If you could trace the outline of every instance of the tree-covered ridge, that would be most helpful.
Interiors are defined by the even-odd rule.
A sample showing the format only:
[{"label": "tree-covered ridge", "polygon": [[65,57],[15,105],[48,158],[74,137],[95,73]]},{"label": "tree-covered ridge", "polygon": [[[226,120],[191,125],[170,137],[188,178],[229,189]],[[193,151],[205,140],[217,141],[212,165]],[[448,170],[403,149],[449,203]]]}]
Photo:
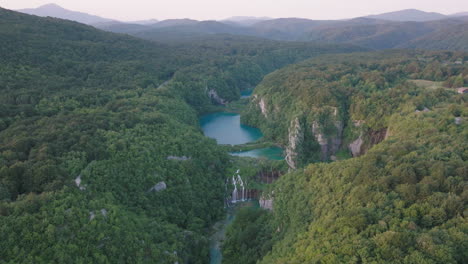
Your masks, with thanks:
[{"label": "tree-covered ridge", "polygon": [[[363,156],[329,163],[314,163],[282,176],[268,192],[274,196],[273,211],[252,221],[248,219],[258,212],[246,212],[239,218],[235,220],[224,248],[230,263],[250,252],[257,252],[245,263],[464,263],[468,257],[468,224],[466,220],[466,186],[468,171],[468,135],[466,95],[457,94],[452,88],[429,89],[425,87],[417,87],[407,79],[433,78],[451,85],[453,79],[466,76],[466,67],[454,62],[467,55],[450,53],[414,54],[414,59],[407,53],[394,52],[389,54],[374,53],[339,56],[326,56],[326,61],[319,58],[280,70],[267,77],[254,93],[268,99],[275,98],[281,103],[276,94],[280,90],[291,108],[284,108],[286,104],[275,105],[284,110],[294,109],[302,114],[306,106],[320,112],[320,107],[340,107],[340,97],[336,97],[333,88],[343,87],[340,91],[350,90],[347,116],[351,119],[363,120],[365,130],[386,127],[387,138],[371,148]],[[322,92],[329,96],[327,102],[316,98]],[[267,117],[278,115],[273,106],[267,113]],[[349,121],[350,130],[348,136],[357,128]],[[257,245],[249,241],[264,241]],[[243,237],[250,239],[245,242],[239,240]],[[257,234],[252,239],[248,234]]]},{"label": "tree-covered ridge", "polygon": [[197,40],[190,44],[176,45],[157,44],[127,36],[108,33],[80,24],[58,19],[34,17],[0,9],[0,183],[0,263],[48,263],[52,262],[83,263],[206,263],[208,258],[208,228],[223,215],[224,180],[230,165],[227,152],[210,139],[205,138],[198,126],[198,114],[208,109],[212,103],[208,93],[212,89],[226,100],[238,99],[240,90],[256,85],[266,73],[285,65],[327,52],[337,53],[363,50],[349,45],[322,46],[306,43],[289,43],[228,36]]},{"label": "tree-covered ridge", "polygon": [[[282,231],[274,234],[279,241],[260,263],[463,263],[467,258],[468,241],[466,214],[466,195],[467,155],[466,150],[467,124],[457,125],[454,121],[455,116],[446,105],[438,105],[437,109],[428,113],[409,113],[405,115],[396,114],[392,117],[390,129],[392,136],[361,157],[329,164],[316,164],[308,166],[304,172],[300,171],[283,176],[275,186],[275,204],[272,221],[274,228]],[[466,118],[466,102],[449,106],[464,109],[462,115]]]},{"label": "tree-covered ridge", "polygon": [[[364,148],[372,142],[372,134],[387,128],[391,114],[400,111],[407,106],[408,100],[412,99],[417,102],[413,111],[431,107],[442,98],[446,98],[457,91],[420,89],[407,80],[412,79],[422,79],[436,81],[444,81],[446,86],[460,87],[468,83],[468,70],[463,63],[467,58],[465,53],[386,51],[387,52],[323,56],[290,66],[268,75],[254,91],[253,99],[243,118],[246,123],[260,127],[266,136],[284,146],[296,145],[290,150],[295,155],[295,162],[303,165],[313,161],[328,159],[334,155],[348,152],[348,145],[360,136],[364,137]],[[292,142],[296,138],[299,144]]]},{"label": "tree-covered ridge", "polygon": [[421,49],[444,50],[461,50],[468,51],[468,47],[466,45],[468,42],[468,22],[465,23],[434,31],[433,33],[415,39],[407,43],[405,43],[399,46],[401,48],[416,48]]},{"label": "tree-covered ridge", "polygon": [[215,142],[204,137],[197,127],[197,114],[185,101],[169,90],[157,87],[190,60],[175,60],[167,47],[127,37],[106,33],[75,23],[53,19],[42,19],[2,10],[2,56],[0,86],[1,91],[0,172],[0,263],[47,263],[54,262],[77,263],[171,263],[190,260],[194,263],[206,263],[208,252],[207,228],[222,215],[224,180],[228,154],[218,148]]}]

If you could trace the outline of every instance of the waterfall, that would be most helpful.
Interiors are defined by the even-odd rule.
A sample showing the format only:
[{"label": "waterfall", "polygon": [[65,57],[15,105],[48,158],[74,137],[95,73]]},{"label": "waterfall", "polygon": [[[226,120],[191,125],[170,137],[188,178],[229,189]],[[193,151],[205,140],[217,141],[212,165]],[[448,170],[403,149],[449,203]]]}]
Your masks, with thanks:
[{"label": "waterfall", "polygon": [[242,189],[240,197],[241,199],[239,200],[244,201],[245,201],[245,190],[243,181],[240,175],[238,174],[237,176],[238,182],[240,185]]},{"label": "waterfall", "polygon": [[234,188],[232,192],[231,203],[241,202],[249,200],[248,199],[248,191],[246,188],[246,181],[245,184],[239,173],[240,172],[239,168],[233,176],[232,175],[231,181]]},{"label": "waterfall", "polygon": [[232,184],[234,185],[234,189],[232,193],[232,203],[236,203],[237,201],[237,191],[238,193],[237,186],[237,182],[235,177],[233,175],[232,180]]}]

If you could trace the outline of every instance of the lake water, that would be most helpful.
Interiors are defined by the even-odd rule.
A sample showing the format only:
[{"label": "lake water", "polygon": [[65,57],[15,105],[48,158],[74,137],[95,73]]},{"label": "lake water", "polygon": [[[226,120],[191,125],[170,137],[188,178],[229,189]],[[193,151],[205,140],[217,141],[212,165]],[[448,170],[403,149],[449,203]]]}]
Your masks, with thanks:
[{"label": "lake water", "polygon": [[240,121],[240,114],[222,112],[214,113],[202,116],[200,122],[202,128],[205,135],[208,137],[216,139],[218,144],[225,144],[236,145],[243,144],[256,141],[256,140],[260,139],[263,135],[259,129],[241,124]]},{"label": "lake water", "polygon": [[[205,135],[216,140],[218,144],[223,144],[238,145],[256,141],[262,137],[263,135],[259,129],[241,124],[240,121],[240,114],[221,112],[205,115],[200,118],[200,124]],[[218,222],[215,226],[216,232],[211,236],[210,255],[210,264],[220,264],[222,260],[221,244],[225,237],[225,233],[226,227],[234,220],[234,213],[229,211],[225,220]],[[284,159],[282,149],[278,147],[272,147],[268,148],[264,148],[247,151],[230,153],[231,155],[245,157],[252,157],[256,158],[263,157],[274,160],[280,160]]]},{"label": "lake water", "polygon": [[[201,117],[200,122],[203,131],[206,136],[216,139],[218,144],[238,145],[256,141],[262,137],[263,135],[260,129],[240,124],[240,114],[221,112],[209,114]],[[283,160],[284,158],[282,149],[278,147],[272,147],[268,148],[263,148],[240,152],[234,152],[230,155],[245,157],[252,157],[256,158],[263,157],[274,160]]]},{"label": "lake water", "polygon": [[241,91],[241,98],[248,98],[252,95],[253,91],[254,90],[243,90],[245,91]]},{"label": "lake water", "polygon": [[264,157],[273,160],[284,160],[283,151],[283,149],[279,147],[268,147],[270,148],[265,148],[250,150],[249,151],[235,152],[229,153],[234,156],[247,157],[252,157],[257,158]]}]

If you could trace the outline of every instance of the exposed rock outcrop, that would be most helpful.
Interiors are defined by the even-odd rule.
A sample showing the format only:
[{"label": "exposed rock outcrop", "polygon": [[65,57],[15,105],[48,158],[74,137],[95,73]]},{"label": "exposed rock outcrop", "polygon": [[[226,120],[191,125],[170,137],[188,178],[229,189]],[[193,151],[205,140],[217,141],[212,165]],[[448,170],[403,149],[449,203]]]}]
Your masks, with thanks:
[{"label": "exposed rock outcrop", "polygon": [[357,157],[357,156],[361,155],[361,149],[364,142],[362,138],[362,133],[356,140],[349,144],[349,146],[348,146],[351,152],[353,157]]},{"label": "exposed rock outcrop", "polygon": [[265,199],[261,198],[259,201],[260,207],[268,210],[273,210],[273,200],[271,199]]},{"label": "exposed rock outcrop", "polygon": [[261,208],[269,210],[273,210],[274,195],[274,191],[271,192],[266,194],[264,193],[263,193],[259,200],[259,204]]},{"label": "exposed rock outcrop", "polygon": [[417,110],[419,109],[415,110],[416,113],[423,112],[431,112],[429,111],[431,110],[426,107],[424,107],[423,110]]},{"label": "exposed rock outcrop", "polygon": [[290,128],[289,126],[288,141],[288,145],[286,148],[286,154],[285,159],[291,169],[296,169],[296,161],[298,154],[298,150],[299,145],[303,142],[304,138],[304,134],[303,129],[302,129],[298,118],[295,118],[291,123]]},{"label": "exposed rock outcrop", "polygon": [[108,212],[107,211],[107,210],[103,208],[103,209],[100,210],[101,214],[105,217],[106,217]]},{"label": "exposed rock outcrop", "polygon": [[[94,219],[96,216],[95,212],[94,211],[90,211],[89,214],[89,219],[90,221]],[[103,208],[103,209],[100,210],[100,212],[103,217],[107,217],[108,212],[107,210]]]},{"label": "exposed rock outcrop", "polygon": [[83,191],[84,189],[85,191],[86,187],[82,185],[81,184],[81,180],[82,182],[81,178],[81,174],[75,179],[75,183],[78,188]]},{"label": "exposed rock outcrop", "polygon": [[177,156],[168,156],[167,159],[168,160],[184,161],[190,160],[191,158],[192,157],[180,156],[181,157]]},{"label": "exposed rock outcrop", "polygon": [[167,187],[166,183],[163,181],[162,181],[158,183],[148,190],[148,192],[158,192],[166,189]]},{"label": "exposed rock outcrop", "polygon": [[261,112],[265,118],[268,116],[267,108],[266,103],[264,98],[261,98],[259,102],[259,106],[261,110]]},{"label": "exposed rock outcrop", "polygon": [[334,135],[325,135],[322,130],[318,122],[314,121],[312,124],[312,132],[316,140],[321,148],[322,160],[328,160],[330,156],[334,155],[339,149],[342,142],[343,122],[339,121],[334,121],[334,125],[336,129]]},{"label": "exposed rock outcrop", "polygon": [[384,129],[376,130],[370,130],[365,133],[361,132],[361,133],[357,139],[349,144],[348,147],[354,157],[356,157],[360,156],[364,154],[373,146],[381,142],[386,139],[390,136],[389,130],[386,128],[382,128]]},{"label": "exposed rock outcrop", "polygon": [[375,145],[381,142],[385,139],[386,139],[388,133],[388,129],[386,128],[382,128],[384,129],[376,130],[372,130],[369,132],[369,136],[370,140],[369,139],[370,145],[368,149],[374,145]]},{"label": "exposed rock outcrop", "polygon": [[216,103],[218,104],[225,105],[227,104],[227,101],[219,96],[217,92],[213,89],[210,89],[208,92],[208,96]]}]

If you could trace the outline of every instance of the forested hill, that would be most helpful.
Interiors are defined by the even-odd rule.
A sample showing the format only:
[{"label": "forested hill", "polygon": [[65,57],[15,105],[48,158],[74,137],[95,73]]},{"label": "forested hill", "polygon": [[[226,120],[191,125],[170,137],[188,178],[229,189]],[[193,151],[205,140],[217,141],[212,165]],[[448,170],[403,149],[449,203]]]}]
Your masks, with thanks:
[{"label": "forested hill", "polygon": [[316,45],[308,43],[291,43],[225,36],[199,40],[189,45],[169,46],[102,31],[78,23],[52,18],[41,18],[0,9],[0,140],[0,263],[51,263],[208,263],[207,229],[223,215],[224,179],[228,163],[228,154],[213,141],[203,136],[198,126],[198,113],[205,111],[213,103],[207,92],[212,91],[225,101],[237,99],[241,91],[259,83],[265,74],[288,64],[321,54],[358,51],[363,49],[348,45]]},{"label": "forested hill", "polygon": [[247,123],[261,127],[266,136],[285,146],[288,162],[295,171],[282,176],[264,195],[273,205],[272,212],[245,210],[240,213],[227,233],[227,239],[223,250],[225,263],[274,263],[465,263],[468,256],[468,233],[466,184],[468,172],[468,112],[467,95],[458,93],[456,88],[468,85],[468,54],[451,52],[387,51],[355,54],[325,55],[283,68],[267,76],[255,89],[252,102],[243,117]]},{"label": "forested hill", "polygon": [[[0,238],[0,263],[166,263],[183,262],[189,259],[195,263],[206,263],[208,253],[205,229],[223,214],[223,175],[226,168],[227,154],[199,132],[196,112],[181,99],[166,89],[157,87],[172,76],[187,60],[177,59],[167,47],[131,38],[103,32],[77,23],[49,18],[40,18],[0,9],[0,61]],[[184,161],[170,157],[190,157]]]},{"label": "forested hill", "polygon": [[[262,37],[267,39],[295,41],[309,41],[327,43],[344,43],[357,45],[376,50],[406,47],[411,49],[454,50],[468,51],[468,46],[466,36],[467,29],[466,22],[466,17],[450,17],[441,20],[416,22],[412,21],[392,21],[368,18],[358,18],[347,20],[314,20],[295,18],[285,18],[263,21],[247,26],[238,26],[216,21],[190,21],[190,23],[182,23],[183,21],[165,24],[163,21],[156,24],[143,26],[122,23],[106,25],[96,25],[97,27],[110,31],[129,34],[142,38],[160,42],[186,42],[195,37],[225,34]],[[438,40],[443,42],[437,45]]]}]

